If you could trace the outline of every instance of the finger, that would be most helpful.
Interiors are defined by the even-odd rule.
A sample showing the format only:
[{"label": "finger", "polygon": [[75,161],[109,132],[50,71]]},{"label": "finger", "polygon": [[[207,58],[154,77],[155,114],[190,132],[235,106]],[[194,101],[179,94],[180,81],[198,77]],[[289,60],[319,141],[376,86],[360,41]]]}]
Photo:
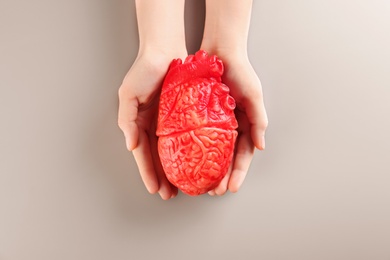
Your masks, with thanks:
[{"label": "finger", "polygon": [[234,193],[238,191],[242,184],[247,174],[250,165],[254,155],[254,145],[252,141],[251,137],[247,131],[238,136],[237,148],[232,171],[228,186],[229,190]]},{"label": "finger", "polygon": [[216,194],[214,190],[211,190],[207,193],[211,196],[215,196]]},{"label": "finger", "polygon": [[160,196],[163,200],[167,200],[171,198],[172,194],[171,187],[167,180],[161,179],[160,180],[160,187],[158,191],[158,192]]},{"label": "finger", "polygon": [[233,166],[233,162],[230,163],[227,173],[216,188],[214,190],[215,194],[221,196],[225,194],[228,188],[228,184],[231,174]]},{"label": "finger", "polygon": [[133,154],[136,162],[138,166],[141,177],[149,193],[154,194],[159,190],[159,186],[158,181],[154,167],[153,159],[151,154],[149,142],[147,134],[143,131],[140,130],[138,143],[137,147],[133,150]]},{"label": "finger", "polygon": [[158,137],[157,137],[154,133],[154,132],[149,134],[150,141],[151,145],[151,153],[153,161],[154,168],[157,175],[158,180],[159,184],[159,188],[158,192],[159,194],[163,200],[167,200],[171,198],[174,192],[174,186],[168,181],[162,166],[161,163],[158,152]]},{"label": "finger", "polygon": [[138,107],[138,102],[136,98],[129,98],[127,93],[125,93],[120,87],[119,94],[119,103],[118,120],[118,124],[120,128],[123,132],[125,137],[127,150],[131,151],[136,148],[138,139],[139,132],[138,127],[135,121],[137,119]]},{"label": "finger", "polygon": [[159,188],[158,192],[160,196],[163,200],[167,200],[171,198],[174,193],[178,194],[177,193],[177,188],[172,185],[167,179],[164,172],[159,172],[158,175],[159,184]]},{"label": "finger", "polygon": [[[161,182],[159,191],[158,191],[160,195],[163,200],[168,200],[168,199],[176,197],[178,193],[178,188],[170,183],[166,178]],[[163,188],[160,187],[163,186]]]},{"label": "finger", "polygon": [[268,125],[268,119],[266,111],[261,92],[256,98],[256,94],[245,102],[245,111],[247,115],[249,121],[251,125],[251,136],[254,144],[258,149],[263,150],[265,149],[265,132]]}]

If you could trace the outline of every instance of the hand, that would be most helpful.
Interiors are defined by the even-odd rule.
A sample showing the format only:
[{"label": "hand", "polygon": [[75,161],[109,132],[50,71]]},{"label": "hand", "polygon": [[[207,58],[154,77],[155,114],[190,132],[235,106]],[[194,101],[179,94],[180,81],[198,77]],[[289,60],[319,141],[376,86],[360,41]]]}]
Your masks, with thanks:
[{"label": "hand", "polygon": [[172,186],[165,177],[159,158],[157,149],[156,122],[160,89],[164,77],[172,60],[176,58],[184,58],[187,54],[185,41],[184,22],[184,0],[167,1],[153,0],[135,0],[139,38],[139,55],[123,81],[119,91],[119,108],[118,123],[125,136],[127,148],[132,151],[140,172],[143,181],[148,191],[153,194],[158,192],[164,200],[177,196],[177,188]]},{"label": "hand", "polygon": [[158,154],[157,147],[156,123],[160,90],[162,82],[172,59],[186,56],[186,51],[169,54],[158,52],[151,52],[139,55],[124,79],[119,91],[119,103],[118,123],[125,136],[127,149],[132,151],[140,172],[143,181],[148,191],[152,194],[159,192],[160,196],[165,200],[175,197],[178,191],[167,179],[162,168]]},{"label": "hand", "polygon": [[210,195],[223,195],[228,189],[232,192],[237,192],[244,180],[248,171],[251,162],[254,155],[254,148],[256,147],[262,151],[265,147],[265,142],[264,137],[268,122],[267,116],[263,100],[262,88],[260,81],[248,59],[246,54],[236,54],[219,52],[217,55],[221,58],[224,63],[225,71],[222,80],[230,89],[230,94],[235,98],[237,106],[235,112],[239,127],[237,128],[238,134],[234,155],[231,166],[226,175],[215,189],[209,192]]},{"label": "hand", "polygon": [[249,61],[247,53],[247,43],[250,21],[253,0],[206,0],[206,16],[204,32],[201,48],[211,54],[216,54],[223,62],[225,66],[225,72],[222,78],[223,83],[230,87],[230,93],[235,99],[237,104],[236,113],[236,117],[239,125],[234,157],[230,168],[226,176],[216,188],[208,193],[211,195],[223,195],[228,189],[232,192],[237,192],[246,176],[249,167],[254,154],[254,148],[256,147],[261,150],[265,148],[264,135],[268,122],[263,100],[262,90],[260,81]]}]

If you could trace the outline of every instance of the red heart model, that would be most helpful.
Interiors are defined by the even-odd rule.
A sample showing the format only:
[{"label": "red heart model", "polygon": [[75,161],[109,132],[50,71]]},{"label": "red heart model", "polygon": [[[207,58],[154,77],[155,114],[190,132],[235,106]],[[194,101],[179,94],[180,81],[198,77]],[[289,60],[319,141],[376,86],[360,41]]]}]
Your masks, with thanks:
[{"label": "red heart model", "polygon": [[201,50],[194,55],[189,55],[183,63],[181,59],[176,59],[172,61],[163,84],[160,98],[157,131],[158,138],[158,151],[162,165],[168,180],[186,194],[193,196],[203,194],[216,187],[226,174],[233,156],[238,124],[234,114],[235,100],[229,94],[229,88],[220,81],[223,73],[223,62],[214,55],[210,57],[205,51]]}]

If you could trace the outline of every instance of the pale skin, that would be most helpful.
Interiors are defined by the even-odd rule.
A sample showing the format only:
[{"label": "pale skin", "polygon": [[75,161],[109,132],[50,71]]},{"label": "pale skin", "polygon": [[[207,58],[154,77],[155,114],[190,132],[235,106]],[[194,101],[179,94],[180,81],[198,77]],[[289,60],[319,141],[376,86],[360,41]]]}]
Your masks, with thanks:
[{"label": "pale skin", "polygon": [[[148,191],[153,194],[158,192],[162,199],[167,200],[176,196],[178,191],[166,178],[157,153],[156,118],[158,107],[159,91],[164,77],[171,61],[176,58],[184,58],[188,55],[185,45],[184,22],[184,0],[136,0],[136,5],[140,42],[138,55],[134,63],[124,79],[119,91],[119,104],[118,123],[125,136],[127,149],[132,152],[138,166],[141,177]],[[233,160],[228,172],[219,185],[208,193],[211,195],[223,195],[228,190],[233,193],[238,191],[245,178],[254,155],[255,147],[262,151],[265,147],[265,133],[268,123],[267,114],[264,106],[261,83],[248,58],[247,49],[247,42],[252,4],[252,0],[206,0],[206,18],[203,38],[201,48],[211,54],[215,54],[224,62],[225,72],[222,79],[224,83],[230,87],[230,93],[235,99],[237,104],[236,115],[239,124],[237,141]]]}]

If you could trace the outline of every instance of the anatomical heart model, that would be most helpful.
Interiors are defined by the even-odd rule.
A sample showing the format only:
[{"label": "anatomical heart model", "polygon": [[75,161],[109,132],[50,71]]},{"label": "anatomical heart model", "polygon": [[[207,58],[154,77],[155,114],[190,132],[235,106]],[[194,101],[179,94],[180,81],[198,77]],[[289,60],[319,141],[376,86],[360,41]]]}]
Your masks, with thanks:
[{"label": "anatomical heart model", "polygon": [[229,94],[229,88],[220,81],[223,73],[223,62],[215,56],[210,56],[202,50],[193,55],[188,56],[184,62],[180,59],[173,59],[163,85],[160,99],[157,131],[158,139],[158,151],[163,168],[169,181],[185,193],[191,195],[198,195],[209,191],[218,185],[227,172],[233,156],[234,145],[237,135],[236,129],[238,125],[234,114],[235,100]]}]

